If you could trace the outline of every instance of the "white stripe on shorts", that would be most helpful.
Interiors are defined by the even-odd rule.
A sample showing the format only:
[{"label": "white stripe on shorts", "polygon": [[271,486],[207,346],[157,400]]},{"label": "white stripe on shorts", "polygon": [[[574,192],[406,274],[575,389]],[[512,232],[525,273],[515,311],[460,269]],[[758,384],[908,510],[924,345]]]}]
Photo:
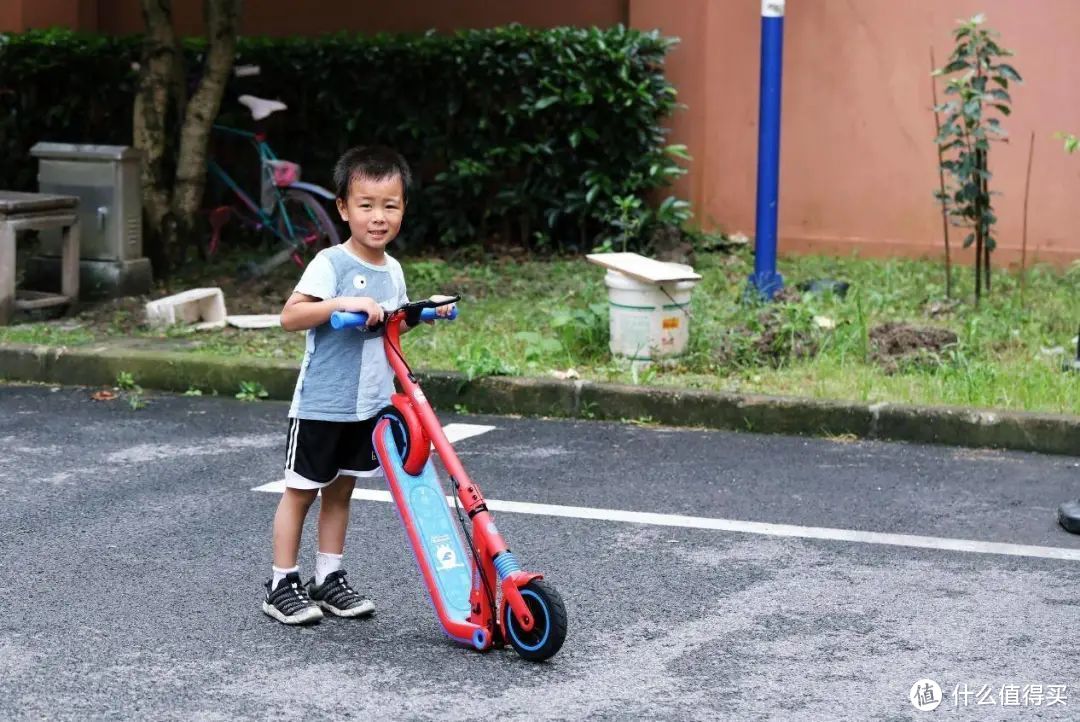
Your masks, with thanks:
[{"label": "white stripe on shorts", "polygon": [[294,468],[295,460],[295,454],[300,420],[294,417],[290,431],[285,468],[291,470]]},{"label": "white stripe on shorts", "polygon": [[352,476],[362,478],[378,477],[384,475],[380,466],[372,470],[368,470],[364,471],[358,470],[338,469],[338,475]]}]

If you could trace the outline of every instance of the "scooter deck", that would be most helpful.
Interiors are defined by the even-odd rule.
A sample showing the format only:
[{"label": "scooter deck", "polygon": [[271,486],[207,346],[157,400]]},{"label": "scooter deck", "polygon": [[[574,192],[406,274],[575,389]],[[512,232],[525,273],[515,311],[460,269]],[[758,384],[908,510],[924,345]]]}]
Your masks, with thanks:
[{"label": "scooter deck", "polygon": [[415,530],[421,547],[414,550],[418,563],[429,572],[436,585],[447,614],[454,621],[465,622],[470,614],[471,566],[452,518],[444,490],[430,457],[418,476],[411,475],[405,471],[388,423],[383,438],[385,453],[378,453],[380,463],[385,472],[400,515],[407,528],[411,526]]}]

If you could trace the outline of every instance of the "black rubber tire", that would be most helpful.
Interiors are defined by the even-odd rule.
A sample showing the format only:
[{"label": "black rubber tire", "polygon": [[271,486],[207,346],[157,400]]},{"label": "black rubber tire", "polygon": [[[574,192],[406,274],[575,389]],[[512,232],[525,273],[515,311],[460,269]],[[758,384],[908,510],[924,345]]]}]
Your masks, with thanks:
[{"label": "black rubber tire", "polygon": [[1061,504],[1058,509],[1058,523],[1067,531],[1074,534],[1080,534],[1080,501],[1075,500]]},{"label": "black rubber tire", "polygon": [[406,454],[411,440],[408,437],[408,429],[399,410],[391,404],[383,408],[377,415],[372,428],[376,428],[383,417],[391,417],[391,430],[397,449],[398,455],[404,457]]},{"label": "black rubber tire", "polygon": [[567,630],[567,615],[564,603],[555,588],[543,581],[534,579],[520,589],[534,617],[534,629],[528,633],[517,630],[512,610],[508,604],[504,606],[504,633],[506,640],[524,660],[537,662],[544,661],[558,652],[564,642]]}]

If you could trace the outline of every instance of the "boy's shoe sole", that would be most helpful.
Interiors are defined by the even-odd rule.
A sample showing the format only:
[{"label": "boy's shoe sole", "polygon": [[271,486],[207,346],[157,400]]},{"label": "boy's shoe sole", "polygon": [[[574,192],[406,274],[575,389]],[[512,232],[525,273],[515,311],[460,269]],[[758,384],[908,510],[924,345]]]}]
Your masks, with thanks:
[{"label": "boy's shoe sole", "polygon": [[374,604],[368,600],[350,609],[340,609],[325,601],[318,601],[316,602],[321,608],[338,617],[347,618],[352,618],[371,615],[375,610]]},{"label": "boy's shoe sole", "polygon": [[307,625],[319,622],[324,616],[321,610],[317,607],[309,607],[304,609],[296,614],[289,616],[285,615],[268,602],[264,601],[262,607],[264,613],[282,623],[288,625]]}]

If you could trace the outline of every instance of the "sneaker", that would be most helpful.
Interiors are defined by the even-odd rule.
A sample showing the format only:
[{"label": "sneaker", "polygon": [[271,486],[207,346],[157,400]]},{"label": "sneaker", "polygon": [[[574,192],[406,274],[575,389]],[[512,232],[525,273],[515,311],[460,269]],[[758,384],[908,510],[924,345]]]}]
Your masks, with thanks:
[{"label": "sneaker", "polygon": [[298,625],[316,623],[324,617],[318,606],[312,601],[303,585],[297,572],[291,572],[278,583],[277,588],[271,589],[272,579],[265,584],[266,597],[261,608],[266,614],[287,625]]},{"label": "sneaker", "polygon": [[327,575],[322,585],[316,585],[314,579],[310,580],[307,585],[307,591],[313,601],[325,610],[339,617],[356,617],[372,614],[374,610],[374,604],[350,587],[345,579],[346,571],[338,570]]}]

